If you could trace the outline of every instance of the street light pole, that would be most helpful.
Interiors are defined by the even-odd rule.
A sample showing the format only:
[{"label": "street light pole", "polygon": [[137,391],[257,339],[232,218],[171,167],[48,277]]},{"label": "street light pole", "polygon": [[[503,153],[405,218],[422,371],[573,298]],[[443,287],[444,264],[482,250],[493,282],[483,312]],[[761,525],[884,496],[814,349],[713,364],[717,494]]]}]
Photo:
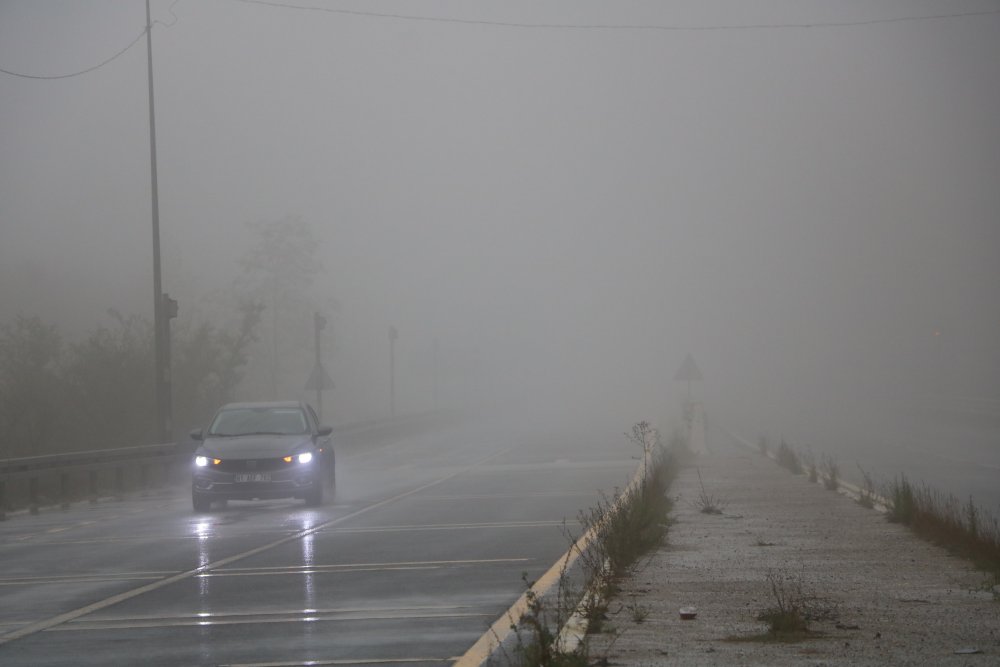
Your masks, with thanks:
[{"label": "street light pole", "polygon": [[433,393],[433,409],[436,410],[439,408],[439,364],[440,348],[438,339],[433,339],[432,358]]},{"label": "street light pole", "polygon": [[388,335],[390,344],[390,417],[395,417],[395,377],[394,348],[395,342],[398,337],[398,331],[394,326],[390,326]]},{"label": "street light pole", "polygon": [[321,363],[320,340],[320,332],[325,328],[327,321],[319,312],[314,312],[314,319],[315,359],[316,391],[316,407],[318,412],[318,416],[322,419],[322,410],[323,406],[322,399],[322,392],[325,379],[325,374]]},{"label": "street light pole", "polygon": [[159,225],[157,169],[155,127],[153,74],[151,32],[152,26],[151,22],[150,1],[146,0],[148,83],[151,175],[152,227],[153,249],[154,297],[154,354],[155,358],[154,397],[156,405],[156,433],[159,442],[168,442],[172,437],[172,429],[169,402],[169,384],[168,379],[169,369],[165,352],[165,322],[161,275]]}]

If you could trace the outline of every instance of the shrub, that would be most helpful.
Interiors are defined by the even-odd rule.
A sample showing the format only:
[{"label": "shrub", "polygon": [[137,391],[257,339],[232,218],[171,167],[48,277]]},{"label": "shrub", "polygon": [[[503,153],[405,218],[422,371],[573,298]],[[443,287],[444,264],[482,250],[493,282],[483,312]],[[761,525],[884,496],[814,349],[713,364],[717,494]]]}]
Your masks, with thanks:
[{"label": "shrub", "polygon": [[777,463],[795,474],[802,474],[802,467],[797,454],[782,438],[776,456]]},{"label": "shrub", "polygon": [[767,623],[769,633],[774,636],[808,632],[810,614],[808,608],[808,602],[801,579],[775,570],[771,570],[766,573],[766,578],[769,585],[773,605],[759,612],[756,617],[759,621]]},{"label": "shrub", "polygon": [[862,476],[862,485],[859,497],[857,501],[863,507],[870,509],[874,508],[876,497],[875,485],[871,476],[858,463],[858,468]]},{"label": "shrub", "polygon": [[887,520],[908,526],[918,535],[944,547],[957,555],[968,558],[979,568],[1000,577],[1000,523],[995,517],[976,506],[971,497],[964,504],[952,495],[945,495],[924,485],[915,487],[904,475],[891,482],[884,494],[888,503]]},{"label": "shrub", "polygon": [[821,462],[821,470],[823,474],[823,482],[825,488],[832,491],[836,491],[839,487],[839,467],[835,460],[828,456],[824,455]]}]

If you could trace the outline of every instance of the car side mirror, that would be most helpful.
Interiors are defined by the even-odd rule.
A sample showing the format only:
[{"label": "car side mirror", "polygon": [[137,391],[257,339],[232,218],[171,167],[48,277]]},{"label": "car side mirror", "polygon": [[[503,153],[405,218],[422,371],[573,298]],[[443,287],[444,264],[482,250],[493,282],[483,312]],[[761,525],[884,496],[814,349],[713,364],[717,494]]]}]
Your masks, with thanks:
[{"label": "car side mirror", "polygon": [[323,437],[331,435],[334,427],[328,426],[321,426],[318,430],[318,435]]},{"label": "car side mirror", "polygon": [[189,433],[189,437],[194,441],[199,441],[199,442],[204,440],[204,435],[202,429],[194,429]]}]

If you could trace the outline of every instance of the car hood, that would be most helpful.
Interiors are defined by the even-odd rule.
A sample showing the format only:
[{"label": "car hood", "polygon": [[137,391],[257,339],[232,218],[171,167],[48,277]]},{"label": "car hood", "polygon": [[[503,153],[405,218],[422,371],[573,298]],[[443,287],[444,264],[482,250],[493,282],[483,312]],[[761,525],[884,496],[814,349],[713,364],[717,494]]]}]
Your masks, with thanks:
[{"label": "car hood", "polygon": [[221,437],[207,437],[199,448],[199,454],[219,459],[236,458],[246,459],[259,458],[276,458],[291,455],[308,449],[313,445],[310,435],[249,435],[245,436]]}]

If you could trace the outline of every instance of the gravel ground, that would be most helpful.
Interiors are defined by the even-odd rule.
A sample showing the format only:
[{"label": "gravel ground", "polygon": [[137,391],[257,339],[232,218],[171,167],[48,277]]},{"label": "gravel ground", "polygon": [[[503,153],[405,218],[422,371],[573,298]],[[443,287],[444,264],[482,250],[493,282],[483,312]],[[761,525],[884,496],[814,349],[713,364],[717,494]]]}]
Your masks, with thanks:
[{"label": "gravel ground", "polygon": [[[721,442],[714,454],[703,454],[679,475],[670,492],[676,499],[667,543],[624,584],[607,623],[616,631],[589,635],[589,654],[595,664],[643,666],[652,665],[914,665],[973,666],[1000,665],[1000,603],[984,585],[987,576],[939,548],[917,539],[904,528],[887,522],[884,516],[777,466],[773,461],[744,448],[728,448]],[[755,617],[777,603],[768,577],[777,581],[817,616],[804,639],[794,641],[765,640],[767,627]],[[723,503],[723,514],[702,513],[700,500],[703,490]],[[696,607],[695,620],[680,620],[681,607]]]}]

